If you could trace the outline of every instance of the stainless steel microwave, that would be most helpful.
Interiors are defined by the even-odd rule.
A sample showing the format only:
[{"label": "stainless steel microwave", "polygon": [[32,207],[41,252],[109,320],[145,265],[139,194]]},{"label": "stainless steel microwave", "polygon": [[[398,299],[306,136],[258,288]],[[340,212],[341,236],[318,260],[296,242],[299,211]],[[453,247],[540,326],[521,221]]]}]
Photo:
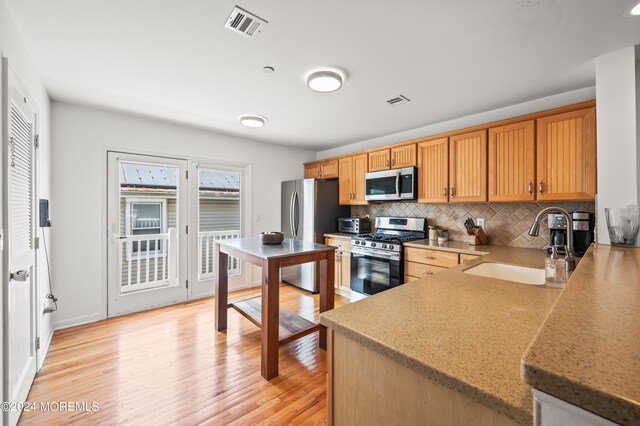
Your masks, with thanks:
[{"label": "stainless steel microwave", "polygon": [[365,193],[365,199],[368,201],[386,201],[413,200],[417,198],[417,167],[406,168],[366,173],[365,178],[366,182]]}]

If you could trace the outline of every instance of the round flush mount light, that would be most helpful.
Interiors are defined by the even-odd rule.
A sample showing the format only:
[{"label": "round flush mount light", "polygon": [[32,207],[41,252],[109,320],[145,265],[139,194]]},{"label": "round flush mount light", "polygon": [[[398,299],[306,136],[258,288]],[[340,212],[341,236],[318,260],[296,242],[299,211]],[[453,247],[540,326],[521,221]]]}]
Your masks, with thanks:
[{"label": "round flush mount light", "polygon": [[239,118],[241,124],[246,127],[257,128],[262,127],[266,124],[266,119],[263,117],[256,115],[244,115]]},{"label": "round flush mount light", "polygon": [[331,70],[327,69],[325,70],[319,70],[311,72],[307,77],[307,84],[309,88],[315,91],[325,93],[332,92],[340,89],[343,83],[344,78],[344,74],[336,70]]},{"label": "round flush mount light", "polygon": [[640,16],[640,2],[636,2],[627,8],[626,13],[628,15],[633,17],[637,17]]}]

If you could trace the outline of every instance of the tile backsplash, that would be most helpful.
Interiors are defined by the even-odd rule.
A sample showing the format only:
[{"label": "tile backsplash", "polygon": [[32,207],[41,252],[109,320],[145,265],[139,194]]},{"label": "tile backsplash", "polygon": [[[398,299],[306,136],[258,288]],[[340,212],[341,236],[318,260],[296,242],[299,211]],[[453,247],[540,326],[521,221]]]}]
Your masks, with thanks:
[{"label": "tile backsplash", "polygon": [[427,224],[449,229],[449,240],[466,241],[467,235],[464,223],[467,217],[471,217],[475,220],[481,216],[485,221],[485,231],[490,240],[490,244],[518,247],[543,248],[549,243],[549,232],[544,218],[541,222],[539,237],[532,237],[528,235],[528,231],[538,211],[549,206],[559,206],[570,212],[577,210],[587,211],[593,213],[595,209],[595,202],[573,202],[553,203],[549,202],[505,203],[473,203],[451,204],[420,204],[413,202],[390,202],[351,207],[351,215],[361,217],[369,215],[373,227],[376,216],[425,217],[429,220]]}]

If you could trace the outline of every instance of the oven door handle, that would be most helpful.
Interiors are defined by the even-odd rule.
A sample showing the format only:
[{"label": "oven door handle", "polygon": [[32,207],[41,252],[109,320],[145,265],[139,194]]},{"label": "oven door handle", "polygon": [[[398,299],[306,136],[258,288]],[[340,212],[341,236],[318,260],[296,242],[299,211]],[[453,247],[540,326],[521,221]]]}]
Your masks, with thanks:
[{"label": "oven door handle", "polygon": [[396,177],[396,194],[399,199],[400,196],[400,183],[401,173],[402,172],[398,171]]},{"label": "oven door handle", "polygon": [[365,250],[357,249],[352,247],[351,251],[352,255],[356,255],[367,256],[377,258],[381,258],[395,260],[400,260],[400,253],[396,252],[387,252],[379,251],[381,252],[375,251],[376,252]]}]

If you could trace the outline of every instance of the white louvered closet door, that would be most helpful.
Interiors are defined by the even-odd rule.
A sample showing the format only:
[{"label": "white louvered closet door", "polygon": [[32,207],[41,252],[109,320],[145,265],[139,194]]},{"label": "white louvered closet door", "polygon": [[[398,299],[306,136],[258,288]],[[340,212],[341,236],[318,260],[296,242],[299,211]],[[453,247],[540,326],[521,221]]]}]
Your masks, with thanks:
[{"label": "white louvered closet door", "polygon": [[[8,381],[6,401],[24,402],[36,372],[36,293],[34,236],[35,216],[35,163],[36,108],[21,89],[15,76],[8,68],[5,59],[2,70],[8,74],[8,88],[2,92],[8,97],[2,104],[6,105],[5,118],[8,124],[7,133],[4,137],[4,176],[6,184],[4,194],[6,198],[3,223],[6,235],[4,255],[5,265],[9,270],[9,283],[4,287],[6,306],[8,310],[5,339],[5,345],[7,357],[4,362],[5,376]],[[7,412],[5,416],[5,424],[15,425],[19,416],[19,412]]]}]

